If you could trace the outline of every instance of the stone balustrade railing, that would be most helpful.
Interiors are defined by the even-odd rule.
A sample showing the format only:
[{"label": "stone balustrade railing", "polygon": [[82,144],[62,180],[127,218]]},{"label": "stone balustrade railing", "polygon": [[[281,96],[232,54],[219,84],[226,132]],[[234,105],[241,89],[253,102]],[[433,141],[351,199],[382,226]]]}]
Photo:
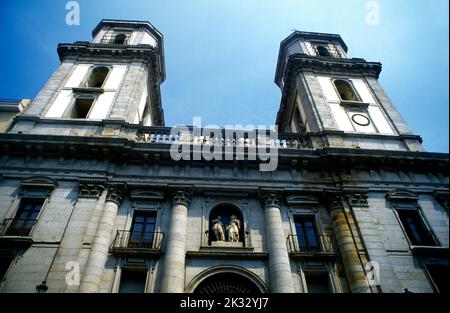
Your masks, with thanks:
[{"label": "stone balustrade railing", "polygon": [[[276,133],[267,131],[259,132],[257,136],[255,131],[238,130],[230,131],[223,129],[215,130],[215,134],[212,134],[212,131],[203,129],[194,131],[192,127],[188,128],[190,133],[178,132],[171,132],[173,128],[167,127],[139,127],[136,140],[140,142],[171,144],[178,143],[187,143],[197,145],[221,145],[227,147],[255,147],[259,144],[264,144],[272,148],[289,149],[312,149],[311,139],[308,135],[295,133]],[[217,135],[221,132],[221,136]],[[210,134],[205,136],[205,133]]]}]

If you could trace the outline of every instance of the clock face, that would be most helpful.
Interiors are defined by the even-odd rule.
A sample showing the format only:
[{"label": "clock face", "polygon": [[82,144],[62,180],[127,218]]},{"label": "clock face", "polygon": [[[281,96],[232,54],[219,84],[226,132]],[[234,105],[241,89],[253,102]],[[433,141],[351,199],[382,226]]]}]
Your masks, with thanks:
[{"label": "clock face", "polygon": [[352,120],[352,121],[361,126],[368,126],[370,124],[370,120],[365,116],[361,114],[353,114],[351,118]]}]

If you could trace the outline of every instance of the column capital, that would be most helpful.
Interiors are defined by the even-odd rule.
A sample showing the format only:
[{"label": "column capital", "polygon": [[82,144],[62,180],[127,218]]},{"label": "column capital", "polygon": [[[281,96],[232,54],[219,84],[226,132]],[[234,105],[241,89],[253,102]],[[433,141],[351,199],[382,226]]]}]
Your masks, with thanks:
[{"label": "column capital", "polygon": [[269,207],[275,207],[280,208],[281,196],[279,193],[270,191],[266,191],[268,192],[263,192],[260,197],[264,208]]},{"label": "column capital", "polygon": [[106,197],[106,201],[113,202],[120,206],[122,202],[124,197],[125,197],[127,185],[126,182],[112,182],[108,184],[108,192]]},{"label": "column capital", "polygon": [[345,195],[345,198],[350,206],[353,207],[369,207],[368,200],[368,196],[369,188],[365,187],[360,187],[344,186],[343,191]]},{"label": "column capital", "polygon": [[78,198],[91,198],[98,199],[102,193],[105,188],[106,184],[106,179],[84,178],[79,178],[78,183],[79,183]]},{"label": "column capital", "polygon": [[353,207],[369,207],[368,200],[368,194],[366,193],[349,193],[345,196],[346,198],[348,203]]},{"label": "column capital", "polygon": [[187,206],[185,207],[189,207],[192,199],[193,193],[192,189],[186,188],[176,188],[178,189],[174,189],[171,193],[172,201],[172,205],[181,204]]},{"label": "column capital", "polygon": [[324,194],[323,198],[327,208],[330,212],[332,212],[336,210],[343,210],[344,208],[343,202],[344,198],[342,192],[338,190],[332,190],[328,191],[325,191]]}]

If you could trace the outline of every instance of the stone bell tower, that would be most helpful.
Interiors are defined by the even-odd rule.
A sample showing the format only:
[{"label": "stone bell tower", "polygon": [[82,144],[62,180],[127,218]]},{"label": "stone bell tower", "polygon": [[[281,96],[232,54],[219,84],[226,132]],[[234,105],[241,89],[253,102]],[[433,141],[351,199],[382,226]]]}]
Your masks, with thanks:
[{"label": "stone bell tower", "polygon": [[92,32],[93,40],[59,44],[57,50],[61,63],[29,107],[28,112],[19,118],[10,132],[41,134],[52,134],[89,136],[119,134],[121,125],[127,124],[149,126],[164,126],[164,116],[161,102],[160,85],[165,79],[163,36],[150,22],[138,21],[102,20]]},{"label": "stone bell tower", "polygon": [[421,145],[421,138],[413,134],[382,88],[378,80],[382,64],[375,62],[369,62],[360,58],[347,58],[347,45],[339,35],[296,31],[281,42],[276,70],[275,81],[282,91],[282,99],[276,121],[281,131],[311,134],[314,147],[334,147],[408,151],[424,151]]}]

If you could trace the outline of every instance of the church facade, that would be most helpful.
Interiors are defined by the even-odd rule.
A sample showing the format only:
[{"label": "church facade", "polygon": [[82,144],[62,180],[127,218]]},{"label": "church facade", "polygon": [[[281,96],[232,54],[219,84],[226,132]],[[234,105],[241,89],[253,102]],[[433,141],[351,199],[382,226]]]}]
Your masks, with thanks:
[{"label": "church facade", "polygon": [[[276,122],[279,131],[265,130],[257,136],[254,130],[200,129],[194,126],[185,127],[184,132],[165,126],[160,89],[165,77],[163,36],[152,24],[142,21],[102,20],[92,32],[93,40],[59,44],[57,50],[61,63],[36,97],[23,112],[17,114],[0,136],[0,292],[76,292],[253,293],[351,293],[447,292],[449,232],[448,205],[448,154],[425,152],[419,135],[414,135],[378,82],[382,64],[347,56],[347,46],[339,35],[296,31],[281,42],[275,77],[282,95]],[[271,170],[261,170],[261,162],[253,153],[266,150],[277,165]],[[218,149],[213,160],[195,152],[210,152],[212,147]],[[174,158],[184,146],[190,151],[182,158]]]}]

